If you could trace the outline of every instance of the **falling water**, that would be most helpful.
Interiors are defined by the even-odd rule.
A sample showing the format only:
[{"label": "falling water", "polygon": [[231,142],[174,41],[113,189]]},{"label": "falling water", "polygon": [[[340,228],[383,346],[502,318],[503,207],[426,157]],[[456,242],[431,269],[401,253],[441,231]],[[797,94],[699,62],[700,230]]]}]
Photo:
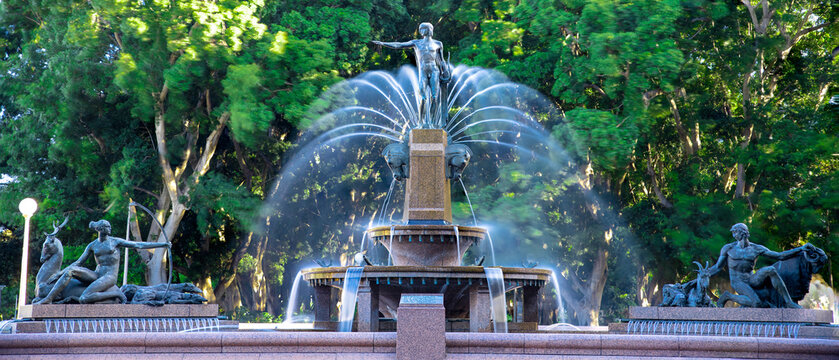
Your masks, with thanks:
[{"label": "falling water", "polygon": [[461,177],[459,180],[464,192],[466,198],[469,205],[471,214],[472,214],[473,220],[473,226],[477,226],[477,222],[473,207],[466,188]]},{"label": "falling water", "polygon": [[365,244],[367,236],[367,231],[364,231],[363,236],[362,234],[361,248],[359,253],[362,254],[364,254],[365,248]]},{"label": "falling water", "polygon": [[392,252],[393,248],[392,246],[394,234],[394,226],[391,225],[390,230],[389,237],[388,258],[388,266],[392,265],[393,263],[393,259]]},{"label": "falling water", "polygon": [[497,266],[495,256],[494,248],[492,239],[491,234],[489,230],[487,230],[487,237],[490,249],[490,252],[493,266]]},{"label": "falling water", "polygon": [[283,323],[291,323],[292,321],[293,313],[296,308],[296,303],[299,287],[299,283],[302,278],[302,270],[296,274],[288,302],[285,318]]},{"label": "falling water", "polygon": [[491,310],[494,332],[499,333],[507,333],[506,299],[505,294],[505,289],[502,268],[495,268],[485,267],[484,270],[486,276],[491,302]]},{"label": "falling water", "polygon": [[341,306],[339,318],[339,332],[350,332],[352,329],[353,320],[355,312],[358,288],[360,284],[361,276],[363,271],[363,267],[349,267],[345,274],[343,287],[341,297]]},{"label": "falling water", "polygon": [[[385,224],[384,220],[386,215],[388,206],[396,183],[396,178],[394,178],[391,182],[389,189],[385,197],[385,199],[383,203],[381,213],[379,217],[379,224]],[[389,224],[390,220],[388,217],[388,222]]]},{"label": "falling water", "polygon": [[556,293],[557,299],[557,307],[558,317],[559,323],[566,323],[566,312],[564,307],[562,298],[561,293],[561,289],[556,273],[551,269],[551,280],[554,285]]},{"label": "falling water", "polygon": [[698,335],[748,337],[778,337],[797,338],[801,327],[801,323],[776,323],[754,322],[714,321],[703,321],[681,320],[670,321],[666,320],[633,320],[627,324],[627,334],[633,334],[650,335],[654,334],[675,335]]},{"label": "falling water", "polygon": [[460,237],[458,227],[457,225],[453,225],[454,233],[455,231],[456,243],[456,256],[458,260],[458,265],[461,265],[461,261],[460,242]]}]

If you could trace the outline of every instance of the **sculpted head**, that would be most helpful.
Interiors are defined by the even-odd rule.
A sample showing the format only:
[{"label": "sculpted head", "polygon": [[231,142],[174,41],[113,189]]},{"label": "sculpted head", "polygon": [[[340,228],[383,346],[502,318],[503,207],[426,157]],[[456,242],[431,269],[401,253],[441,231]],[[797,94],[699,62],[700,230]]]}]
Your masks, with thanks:
[{"label": "sculpted head", "polygon": [[433,25],[427,22],[424,22],[419,25],[419,27],[418,31],[420,35],[424,37],[429,36],[433,36]]},{"label": "sculpted head", "polygon": [[100,220],[98,221],[89,223],[89,228],[93,229],[99,233],[103,233],[108,236],[111,232],[111,227],[110,223],[106,220]]},{"label": "sculpted head", "polygon": [[741,223],[736,223],[738,224],[733,225],[731,229],[729,230],[731,231],[734,238],[739,241],[746,240],[748,240],[749,236],[749,232],[747,227],[745,224]]},{"label": "sculpted head", "polygon": [[409,177],[410,171],[409,167],[410,155],[410,148],[404,143],[394,143],[387,146],[384,150],[382,154],[386,161],[388,166],[393,171],[393,176],[397,181],[401,181]]}]

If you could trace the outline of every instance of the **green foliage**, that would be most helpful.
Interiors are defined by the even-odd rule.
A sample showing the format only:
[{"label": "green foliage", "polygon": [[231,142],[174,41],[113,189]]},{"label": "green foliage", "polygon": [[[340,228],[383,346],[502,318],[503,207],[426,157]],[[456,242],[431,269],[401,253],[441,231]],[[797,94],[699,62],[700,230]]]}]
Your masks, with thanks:
[{"label": "green foliage", "polygon": [[244,323],[278,323],[283,321],[280,315],[276,316],[272,316],[270,313],[261,311],[254,311],[242,306],[238,307],[229,315],[230,319],[236,321]]}]

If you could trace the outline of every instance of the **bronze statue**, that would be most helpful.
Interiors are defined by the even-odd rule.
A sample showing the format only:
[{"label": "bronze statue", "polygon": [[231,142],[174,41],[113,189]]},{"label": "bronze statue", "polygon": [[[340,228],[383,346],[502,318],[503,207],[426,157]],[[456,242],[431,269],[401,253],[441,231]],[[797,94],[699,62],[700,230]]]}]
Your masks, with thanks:
[{"label": "bronze statue", "polygon": [[[64,254],[63,246],[61,241],[57,236],[58,231],[67,224],[69,218],[67,218],[59,225],[53,224],[53,233],[45,233],[45,240],[42,246],[42,250],[40,259],[41,265],[36,276],[36,283],[34,303],[40,303],[51,291],[54,287],[59,277]],[[77,302],[82,293],[87,285],[76,279],[72,279],[64,288],[61,292],[57,294],[53,300],[56,303]]]},{"label": "bronze statue", "polygon": [[[99,237],[87,246],[79,259],[63,270],[51,276],[47,283],[55,282],[48,293],[35,304],[46,304],[51,303],[63,293],[75,280],[87,285],[77,300],[81,303],[117,302],[126,303],[126,296],[116,286],[120,260],[119,248],[124,247],[142,249],[165,247],[171,247],[171,243],[148,242],[135,242],[110,236],[111,230],[110,223],[104,219],[96,222],[90,222],[89,227],[99,232]],[[97,266],[95,271],[80,266],[93,254]]]},{"label": "bronze statue", "polygon": [[208,301],[202,295],[202,290],[193,284],[189,283],[170,284],[160,284],[153,286],[140,286],[131,284],[123,285],[120,289],[126,297],[129,304],[144,304],[154,306],[161,306],[165,304],[198,304]]},{"label": "bronze statue", "polygon": [[463,171],[470,161],[472,155],[472,151],[468,146],[461,144],[451,144],[446,147],[445,151],[446,161],[446,168],[445,170],[447,178],[453,181],[459,180]]},{"label": "bronze statue", "polygon": [[420,117],[421,127],[429,128],[436,121],[442,122],[441,95],[440,82],[448,82],[451,78],[451,71],[448,64],[443,57],[443,45],[440,41],[432,39],[433,27],[430,23],[424,22],[419,25],[418,31],[422,38],[403,42],[390,42],[372,41],[375,44],[395,49],[402,49],[413,48],[416,58],[421,95]]},{"label": "bronze statue", "polygon": [[399,142],[401,143],[394,143],[387,146],[383,151],[382,155],[385,159],[389,168],[391,169],[394,179],[398,181],[401,181],[409,177],[410,173],[410,150],[407,144]]},{"label": "bronze statue", "polygon": [[669,307],[709,307],[713,306],[710,296],[706,293],[709,285],[710,273],[708,263],[703,267],[699,262],[693,261],[698,267],[698,274],[696,279],[684,283],[663,285],[663,298],[662,303],[658,306]]},{"label": "bronze statue", "polygon": [[791,299],[786,285],[777,268],[773,266],[764,267],[755,271],[755,264],[758,257],[763,256],[778,260],[785,260],[798,256],[802,251],[816,249],[813,245],[809,244],[782,252],[775,252],[761,245],[750,242],[748,229],[745,224],[739,223],[731,227],[732,235],[737,241],[725,245],[722,249],[717,263],[709,270],[711,275],[718,274],[727,263],[730,279],[730,285],[738,294],[732,294],[727,291],[720,296],[718,306],[723,307],[727,301],[734,301],[744,307],[768,307],[772,305],[760,297],[756,290],[765,287],[767,282],[771,283],[772,291],[782,299],[781,303],[775,306],[797,308],[802,308]]}]

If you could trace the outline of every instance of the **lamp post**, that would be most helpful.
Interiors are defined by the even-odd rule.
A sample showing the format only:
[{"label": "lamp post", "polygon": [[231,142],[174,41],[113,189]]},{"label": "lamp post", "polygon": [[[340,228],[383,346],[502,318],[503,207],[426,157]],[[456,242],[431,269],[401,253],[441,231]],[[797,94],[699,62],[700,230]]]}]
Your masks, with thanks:
[{"label": "lamp post", "polygon": [[28,262],[29,252],[29,237],[30,219],[37,209],[37,202],[31,198],[26,198],[21,201],[19,205],[19,209],[25,219],[24,238],[21,263],[21,273],[19,294],[17,312],[17,318],[20,319],[20,311],[25,304],[27,295]]}]

